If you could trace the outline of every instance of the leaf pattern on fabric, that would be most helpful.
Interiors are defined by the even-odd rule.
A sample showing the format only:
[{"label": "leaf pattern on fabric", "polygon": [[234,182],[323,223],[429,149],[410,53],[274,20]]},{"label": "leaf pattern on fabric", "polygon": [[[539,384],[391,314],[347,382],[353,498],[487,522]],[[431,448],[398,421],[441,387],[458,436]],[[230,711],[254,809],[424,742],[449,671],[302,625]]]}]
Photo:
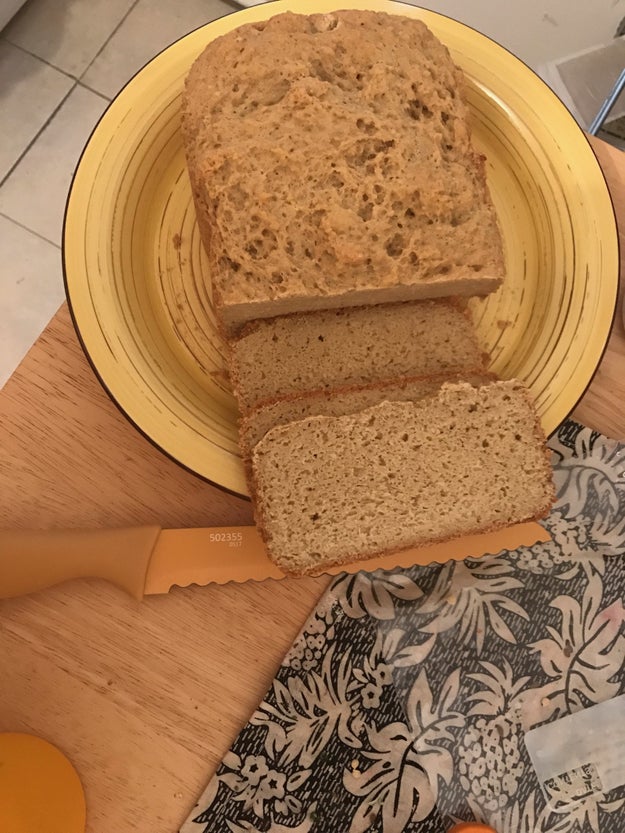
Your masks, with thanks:
[{"label": "leaf pattern on fabric", "polygon": [[499,638],[511,643],[516,643],[516,639],[510,627],[501,615],[503,611],[525,619],[529,618],[526,611],[515,601],[510,598],[509,591],[523,587],[523,581],[513,577],[514,567],[498,557],[486,557],[479,560],[468,560],[464,562],[451,562],[443,567],[435,586],[419,609],[420,614],[433,613],[434,617],[421,629],[425,632],[439,634],[457,627],[457,638],[464,642],[474,641],[479,654],[482,650],[488,625]]},{"label": "leaf pattern on fabric", "polygon": [[605,794],[598,791],[567,807],[549,802],[538,780],[524,742],[524,732],[625,692],[625,447],[567,420],[550,442],[558,498],[544,525],[551,534],[550,542],[493,556],[401,570],[338,576],[319,602],[285,658],[267,694],[223,760],[181,833],[404,833],[446,833],[454,822],[475,819],[489,824],[500,833],[619,833],[625,830],[625,785]]},{"label": "leaf pattern on fabric", "polygon": [[368,615],[377,619],[393,619],[395,614],[394,599],[413,600],[422,597],[422,591],[408,574],[400,572],[390,572],[379,570],[370,574],[361,572],[351,575],[346,574],[338,577],[333,584],[332,590],[346,614],[352,618],[358,618]]},{"label": "leaf pattern on fabric", "polygon": [[625,456],[622,445],[586,429],[578,432],[574,442],[574,452],[572,456],[566,454],[557,438],[552,444],[560,461],[554,469],[554,479],[556,484],[558,513],[554,518],[554,522],[574,519],[576,528],[583,530],[579,536],[572,527],[571,534],[586,548],[609,555],[622,553],[625,548],[625,516],[622,511],[625,498]]},{"label": "leaf pattern on fabric", "polygon": [[453,768],[452,758],[445,742],[455,740],[449,729],[461,727],[464,722],[462,715],[451,709],[458,695],[460,672],[455,670],[444,683],[438,700],[435,704],[425,670],[416,679],[405,704],[406,723],[396,722],[379,728],[369,727],[367,731],[368,748],[361,752],[368,765],[344,773],[343,782],[348,792],[364,798],[349,826],[350,833],[364,833],[381,817],[383,833],[402,833],[410,820],[419,821],[428,817],[434,808],[438,792],[439,780],[449,784]]},{"label": "leaf pattern on fabric", "polygon": [[[353,667],[353,680],[348,688],[348,692],[357,691],[360,698],[362,711],[378,708],[385,687],[393,685],[393,668],[405,668],[419,664],[425,660],[434,644],[435,637],[431,637],[420,644],[405,644],[405,631],[394,627],[386,634],[379,630],[369,656],[363,659],[362,667]],[[356,728],[356,722],[352,721],[352,728]],[[364,720],[358,725],[364,728]]]},{"label": "leaf pattern on fabric", "polygon": [[266,729],[265,750],[271,758],[287,764],[297,760],[305,768],[310,767],[327,745],[335,731],[344,745],[357,748],[361,743],[350,727],[353,710],[354,697],[348,695],[348,685],[352,671],[349,652],[345,653],[337,663],[333,663],[334,650],[330,648],[324,660],[321,672],[311,671],[303,678],[292,676],[284,683],[277,679],[273,683],[274,704],[264,700],[251,720],[252,724]]},{"label": "leaf pattern on fabric", "polygon": [[620,681],[615,679],[621,670],[625,656],[625,610],[620,599],[600,609],[603,588],[600,575],[592,575],[580,601],[568,595],[559,595],[549,605],[560,613],[560,627],[547,626],[548,637],[528,645],[529,650],[538,652],[543,671],[552,681],[537,689],[526,693],[524,702],[527,713],[538,715],[540,724],[551,717],[560,717],[616,696],[621,688]]},{"label": "leaf pattern on fabric", "polygon": [[219,775],[218,780],[229,788],[234,795],[234,800],[242,802],[245,809],[252,809],[255,816],[263,818],[266,803],[274,803],[276,811],[283,815],[289,815],[302,812],[301,802],[291,794],[298,789],[311,774],[311,770],[300,770],[288,776],[284,772],[270,769],[264,756],[247,755],[243,760],[232,752],[224,762],[225,767],[232,769]]},{"label": "leaf pattern on fabric", "polygon": [[[605,817],[620,811],[625,804],[625,798],[610,802],[598,800],[594,796],[582,801],[577,805],[569,809],[548,814],[548,826],[544,829],[558,833],[576,833],[589,830],[593,833],[599,833],[606,829],[606,824],[614,824],[615,819],[610,819]],[[622,830],[622,815],[616,818],[616,825],[611,828],[616,831]]]}]

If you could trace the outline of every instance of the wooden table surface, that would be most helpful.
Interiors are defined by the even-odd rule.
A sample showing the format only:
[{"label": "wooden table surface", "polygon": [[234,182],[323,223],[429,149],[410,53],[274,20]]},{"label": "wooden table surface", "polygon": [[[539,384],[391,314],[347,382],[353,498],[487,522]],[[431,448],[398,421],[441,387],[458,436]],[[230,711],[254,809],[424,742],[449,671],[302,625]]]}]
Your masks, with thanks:
[{"label": "wooden table surface", "polygon": [[[26,598],[0,602],[0,730],[36,733],[59,746],[75,764],[86,788],[89,832],[108,833],[119,831],[174,833],[183,822],[224,753],[267,690],[280,661],[327,583],[327,577],[184,589],[138,603],[101,581],[80,581]],[[189,474],[162,455],[130,426],[101,389],[79,347],[66,306],[62,307],[0,394],[0,527],[39,527],[118,526],[156,522],[165,527],[250,523],[250,503],[226,494]],[[573,417],[615,438],[625,438],[625,336],[622,328],[622,293],[608,349],[591,386]],[[621,225],[625,231],[625,156],[605,144],[593,142],[609,183]]]}]

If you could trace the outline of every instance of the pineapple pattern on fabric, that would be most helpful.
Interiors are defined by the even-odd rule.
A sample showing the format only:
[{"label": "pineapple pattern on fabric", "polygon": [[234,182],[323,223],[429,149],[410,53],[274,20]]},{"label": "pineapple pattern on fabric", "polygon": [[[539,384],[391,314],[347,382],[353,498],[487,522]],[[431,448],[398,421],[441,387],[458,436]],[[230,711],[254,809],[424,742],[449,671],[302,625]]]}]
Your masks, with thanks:
[{"label": "pineapple pattern on fabric", "polygon": [[515,680],[510,664],[504,659],[499,667],[490,662],[481,662],[482,673],[468,674],[469,678],[483,685],[482,689],[468,697],[466,701],[474,703],[467,713],[468,721],[467,730],[458,747],[457,764],[460,785],[467,795],[472,795],[476,803],[483,808],[485,814],[490,814],[509,805],[521,787],[525,766],[522,756],[523,732],[521,723],[510,706],[518,692],[523,690],[529,680],[527,676]]},{"label": "pineapple pattern on fabric", "polygon": [[565,808],[548,805],[527,753],[523,735],[530,729],[625,693],[625,447],[568,420],[550,441],[558,502],[544,523],[553,537],[548,543],[484,558],[398,571],[338,576],[305,624],[264,699],[227,754],[182,829],[182,833],[445,833],[454,821],[475,819],[488,823],[500,833],[621,833],[625,828],[625,786],[606,794],[595,792]]}]

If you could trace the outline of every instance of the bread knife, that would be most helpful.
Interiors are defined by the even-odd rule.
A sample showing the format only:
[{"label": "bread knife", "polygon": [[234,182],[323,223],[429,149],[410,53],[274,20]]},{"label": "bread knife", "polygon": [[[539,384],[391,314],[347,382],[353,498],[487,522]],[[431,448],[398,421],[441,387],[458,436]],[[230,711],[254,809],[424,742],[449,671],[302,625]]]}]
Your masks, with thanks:
[{"label": "bread knife", "polygon": [[[113,583],[140,601],[146,595],[169,593],[171,587],[285,578],[285,574],[270,560],[260,534],[254,526],[177,529],[162,529],[157,526],[117,529],[29,531],[25,530],[0,530],[0,599],[30,594],[72,579],[99,578]],[[525,523],[492,533],[465,537],[426,547],[407,549],[397,553],[322,569],[320,573],[332,575],[401,567],[480,556],[549,540],[549,533],[537,523]]]},{"label": "bread knife", "polygon": [[36,531],[20,530],[0,530],[0,598],[8,598],[38,591],[69,580],[83,578],[100,578],[115,584],[137,599],[146,595],[167,593],[175,585],[222,583],[227,581],[252,579],[283,578],[284,574],[270,561],[256,527],[219,527],[203,529],[162,529],[157,526],[113,529]]}]

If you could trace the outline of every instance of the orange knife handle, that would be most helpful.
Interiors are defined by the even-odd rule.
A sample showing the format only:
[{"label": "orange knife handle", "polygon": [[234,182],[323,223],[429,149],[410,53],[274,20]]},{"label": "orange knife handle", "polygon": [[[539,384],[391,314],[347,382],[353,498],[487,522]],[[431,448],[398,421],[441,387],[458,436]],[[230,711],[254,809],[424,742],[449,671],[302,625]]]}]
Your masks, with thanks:
[{"label": "orange knife handle", "polygon": [[82,578],[102,578],[118,586],[137,599],[142,599],[149,562],[160,531],[158,526],[121,529],[29,531],[15,530],[0,530],[0,599],[24,595],[44,589],[68,580]]}]

